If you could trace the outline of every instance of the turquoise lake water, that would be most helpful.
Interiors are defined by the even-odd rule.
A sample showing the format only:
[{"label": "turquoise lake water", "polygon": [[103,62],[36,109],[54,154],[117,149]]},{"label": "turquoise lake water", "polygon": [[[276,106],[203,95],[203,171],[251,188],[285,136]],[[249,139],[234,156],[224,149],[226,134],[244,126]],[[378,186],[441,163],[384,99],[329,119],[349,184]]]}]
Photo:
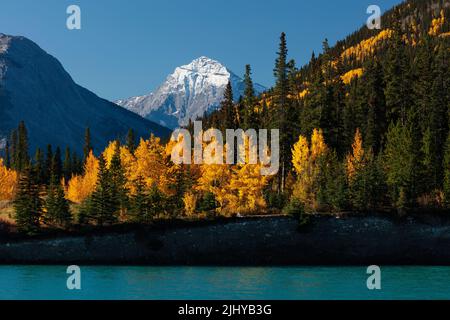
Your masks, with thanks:
[{"label": "turquoise lake water", "polygon": [[381,290],[373,291],[367,289],[366,282],[368,276],[364,267],[193,267],[151,267],[81,266],[81,290],[68,290],[66,285],[67,277],[65,266],[0,266],[0,299],[154,299],[276,299],[298,300],[302,299],[450,299],[450,267],[381,267]]}]

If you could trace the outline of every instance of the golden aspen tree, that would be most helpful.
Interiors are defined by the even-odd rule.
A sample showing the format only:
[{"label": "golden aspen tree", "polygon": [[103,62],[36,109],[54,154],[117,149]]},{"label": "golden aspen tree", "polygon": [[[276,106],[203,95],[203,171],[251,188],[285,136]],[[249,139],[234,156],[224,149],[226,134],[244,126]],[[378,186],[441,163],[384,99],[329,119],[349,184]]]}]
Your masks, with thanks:
[{"label": "golden aspen tree", "polygon": [[196,190],[200,191],[204,193],[212,193],[219,205],[218,211],[219,210],[226,207],[227,203],[228,184],[231,178],[231,170],[230,166],[226,165],[210,164],[202,164],[200,167],[200,176],[197,182]]},{"label": "golden aspen tree", "polygon": [[225,214],[251,214],[263,212],[267,207],[263,192],[268,182],[268,177],[261,175],[261,165],[257,164],[246,164],[244,165],[238,165],[233,169],[230,182],[225,188],[229,191],[225,193],[226,204],[223,209]]},{"label": "golden aspen tree", "polygon": [[359,169],[363,166],[364,158],[364,151],[362,143],[362,137],[359,129],[357,129],[355,134],[354,141],[352,145],[352,153],[347,155],[346,161],[346,165],[347,175],[348,180],[352,180]]},{"label": "golden aspen tree", "polygon": [[318,187],[318,182],[320,171],[320,158],[328,153],[328,148],[325,143],[322,130],[314,129],[311,138],[311,145],[309,148],[307,139],[301,135],[298,141],[294,146],[292,150],[293,165],[297,175],[297,181],[294,186],[293,191],[293,197],[299,200],[309,209],[317,209],[318,205],[317,200]]},{"label": "golden aspen tree", "polygon": [[[249,214],[260,213],[266,209],[266,203],[263,192],[268,182],[268,177],[261,174],[262,165],[255,156],[256,149],[252,150],[250,149],[254,146],[250,144],[250,137],[244,135],[244,144],[239,146],[239,150],[244,156],[244,164],[237,164],[232,168],[229,182],[226,186],[227,191],[224,196],[224,205],[222,208],[223,213],[227,215],[236,214]],[[265,150],[267,154],[269,150]],[[228,145],[224,148],[227,149]]]},{"label": "golden aspen tree", "polygon": [[2,159],[0,159],[0,201],[6,201],[13,200],[16,190],[18,180],[18,176],[16,171],[8,169],[4,164]]},{"label": "golden aspen tree", "polygon": [[314,129],[311,138],[311,147],[310,151],[311,153],[311,158],[314,162],[315,161],[321,156],[325,154],[328,150],[328,148],[325,142],[322,129]]},{"label": "golden aspen tree", "polygon": [[188,217],[192,217],[195,213],[196,211],[197,199],[197,195],[196,195],[192,192],[186,192],[183,197],[183,201],[184,205],[185,213]]},{"label": "golden aspen tree", "polygon": [[297,174],[300,175],[307,169],[307,166],[309,158],[309,147],[307,139],[303,136],[300,136],[298,142],[294,144],[294,146],[292,150],[292,160],[294,168]]},{"label": "golden aspen tree", "polygon": [[85,163],[83,176],[73,176],[70,180],[68,184],[67,193],[67,199],[71,201],[76,203],[80,203],[90,196],[94,190],[96,186],[98,173],[98,159],[94,155],[92,151],[90,151]]},{"label": "golden aspen tree", "polygon": [[141,139],[139,145],[135,151],[136,165],[134,169],[133,178],[142,177],[147,187],[150,188],[155,185],[161,188],[162,187],[161,182],[164,178],[166,171],[165,151],[164,147],[161,143],[160,139],[152,135],[149,140]]}]

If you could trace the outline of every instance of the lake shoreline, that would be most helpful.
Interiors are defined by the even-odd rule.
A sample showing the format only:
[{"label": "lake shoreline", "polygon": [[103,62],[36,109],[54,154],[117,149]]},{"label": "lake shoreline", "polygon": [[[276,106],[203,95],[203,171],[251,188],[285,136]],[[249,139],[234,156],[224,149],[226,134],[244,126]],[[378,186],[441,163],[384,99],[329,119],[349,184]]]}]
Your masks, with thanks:
[{"label": "lake shoreline", "polygon": [[372,214],[367,216],[351,215],[311,215],[308,224],[301,227],[297,219],[286,216],[276,216],[222,219],[215,221],[172,221],[160,222],[147,226],[126,225],[107,228],[89,233],[76,233],[60,235],[48,235],[27,239],[1,239],[0,244],[0,264],[59,264],[108,265],[235,266],[343,265],[450,265],[450,216],[443,214],[413,214],[402,217],[385,214]]}]

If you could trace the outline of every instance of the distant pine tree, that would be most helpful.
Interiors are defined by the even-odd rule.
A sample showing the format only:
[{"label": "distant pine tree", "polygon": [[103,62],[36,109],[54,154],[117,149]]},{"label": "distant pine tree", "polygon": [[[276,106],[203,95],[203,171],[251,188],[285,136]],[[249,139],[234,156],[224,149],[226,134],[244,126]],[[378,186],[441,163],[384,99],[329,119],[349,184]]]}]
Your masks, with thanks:
[{"label": "distant pine tree", "polygon": [[17,158],[18,154],[17,150],[18,142],[18,137],[17,130],[15,129],[13,130],[12,130],[10,139],[11,143],[11,148],[10,152],[11,156],[11,168],[17,170],[18,159]]},{"label": "distant pine tree", "polygon": [[127,144],[128,150],[132,153],[134,153],[136,146],[136,141],[135,137],[134,130],[130,128],[127,135]]},{"label": "distant pine tree", "polygon": [[53,155],[53,150],[51,145],[49,144],[48,143],[47,148],[45,163],[45,184],[48,185],[50,184],[51,180],[52,171]]},{"label": "distant pine tree", "polygon": [[290,147],[293,143],[289,143],[293,137],[290,132],[290,128],[288,116],[290,108],[288,96],[289,92],[288,69],[287,56],[288,52],[286,38],[286,34],[283,32],[280,37],[280,43],[274,70],[274,75],[276,79],[276,83],[273,92],[273,97],[276,108],[275,120],[272,124],[273,127],[280,130],[280,169],[278,175],[278,179],[277,188],[279,193],[283,192],[285,185],[288,169],[290,166]]},{"label": "distant pine tree", "polygon": [[223,100],[221,104],[221,108],[223,120],[220,127],[221,129],[224,134],[226,129],[235,129],[236,119],[235,106],[233,100],[233,92],[231,83],[230,80],[227,84],[224,94],[224,96]]},{"label": "distant pine tree", "polygon": [[17,129],[18,135],[17,141],[16,158],[16,165],[15,169],[20,172],[26,168],[29,164],[30,160],[28,148],[28,135],[26,127],[24,121],[21,121],[19,124],[18,131]]},{"label": "distant pine tree", "polygon": [[10,169],[11,167],[11,159],[10,146],[9,141],[6,141],[5,150],[4,161],[4,165],[5,163],[6,168]]},{"label": "distant pine tree", "polygon": [[53,175],[56,180],[59,181],[62,179],[63,175],[63,167],[61,157],[61,151],[60,147],[57,147],[54,155],[53,156],[51,168],[51,174],[50,178]]},{"label": "distant pine tree", "polygon": [[393,33],[387,53],[387,58],[385,64],[385,84],[386,82],[385,93],[386,103],[388,118],[394,122],[398,121],[399,119],[402,125],[406,125],[408,111],[412,103],[412,90],[410,69],[410,65],[407,54],[407,48],[402,38],[403,34],[401,27],[400,17],[394,21]]},{"label": "distant pine tree", "polygon": [[93,149],[91,142],[91,136],[90,129],[88,126],[85,131],[85,135],[83,151],[84,158],[83,159],[83,163],[85,163],[87,158],[89,155],[90,151],[94,150]]},{"label": "distant pine tree", "polygon": [[364,132],[364,146],[366,150],[372,150],[376,155],[380,151],[385,139],[384,135],[387,129],[386,116],[386,105],[384,93],[383,71],[379,62],[375,59],[368,62],[365,66],[365,72],[362,78],[361,84],[363,88],[363,95],[366,106],[364,112],[366,119],[363,132]]},{"label": "distant pine tree", "polygon": [[63,176],[65,180],[65,183],[69,183],[68,182],[74,172],[74,166],[72,159],[72,155],[69,147],[66,147],[63,163]]},{"label": "distant pine tree", "polygon": [[71,160],[72,158],[72,171],[74,175],[81,175],[83,171],[83,163],[81,158],[79,158],[76,152],[73,152],[72,155]]},{"label": "distant pine tree", "polygon": [[45,165],[44,156],[42,151],[39,147],[36,151],[34,164],[34,168],[36,173],[36,182],[40,185],[42,185],[46,183],[45,174],[46,174],[45,169]]},{"label": "distant pine tree", "polygon": [[253,82],[251,75],[251,66],[246,64],[246,68],[244,78],[244,97],[242,103],[243,107],[241,113],[242,111],[241,117],[243,120],[243,129],[253,128],[257,128],[258,121],[257,120],[257,113],[254,112],[255,104],[255,92]]}]

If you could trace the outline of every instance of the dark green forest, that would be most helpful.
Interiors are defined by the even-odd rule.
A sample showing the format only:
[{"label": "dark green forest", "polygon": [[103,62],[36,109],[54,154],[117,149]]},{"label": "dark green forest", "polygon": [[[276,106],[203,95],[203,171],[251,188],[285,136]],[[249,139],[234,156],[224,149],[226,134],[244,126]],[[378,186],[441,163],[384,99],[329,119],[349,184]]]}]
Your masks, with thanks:
[{"label": "dark green forest", "polygon": [[[425,1],[415,0],[400,4],[382,16],[382,30],[370,30],[365,26],[332,47],[325,38],[323,42],[323,51],[319,54],[312,53],[309,63],[298,68],[295,61],[288,56],[288,35],[282,33],[274,71],[276,85],[262,96],[255,97],[252,90],[247,90],[245,96],[235,105],[226,96],[221,110],[203,118],[211,127],[228,128],[280,128],[281,169],[272,187],[274,193],[272,206],[281,201],[285,205],[295,192],[297,176],[293,166],[293,147],[300,135],[310,139],[314,129],[321,129],[326,144],[330,150],[328,157],[323,163],[312,193],[320,207],[333,210],[365,210],[385,208],[411,208],[424,207],[447,208],[450,201],[450,138],[449,134],[450,80],[449,48],[450,34],[450,3],[446,1]],[[357,129],[360,133],[364,154],[356,176],[350,180],[346,171],[348,155],[352,153],[352,147]],[[251,84],[251,68],[247,65],[246,82]]]}]

